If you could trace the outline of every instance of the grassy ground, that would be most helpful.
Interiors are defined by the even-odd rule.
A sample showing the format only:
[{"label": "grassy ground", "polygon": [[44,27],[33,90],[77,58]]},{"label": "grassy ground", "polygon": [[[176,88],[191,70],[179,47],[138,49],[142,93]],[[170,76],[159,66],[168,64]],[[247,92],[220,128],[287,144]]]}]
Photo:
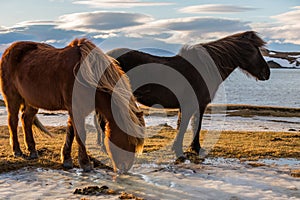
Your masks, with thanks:
[{"label": "grassy ground", "polygon": [[[235,131],[225,131],[221,132],[203,131],[201,135],[201,142],[209,151],[207,157],[214,157],[237,158],[243,160],[255,160],[263,158],[293,158],[300,159],[300,132],[293,131],[289,132],[279,132]],[[54,136],[52,139],[44,135],[36,134],[35,139],[39,155],[39,159],[33,160],[29,160],[25,158],[14,158],[11,153],[11,148],[9,144],[9,134],[6,126],[0,126],[0,173],[18,169],[27,166],[31,166],[55,169],[62,169],[60,158],[60,150],[64,140],[65,134],[65,127],[47,127]],[[147,134],[152,136],[146,139],[144,153],[138,158],[139,162],[173,162],[175,158],[170,149],[172,141],[176,134],[176,130],[166,125],[151,127],[147,127]],[[109,163],[109,159],[100,151],[89,152],[98,159],[105,160]],[[72,157],[74,158],[75,166],[78,166],[77,159],[76,141],[73,147]],[[23,134],[20,127],[19,132],[19,140],[21,144],[21,148],[24,152],[25,147],[23,141]],[[187,132],[185,140],[185,148],[191,140],[191,133]],[[216,144],[211,145],[216,137]],[[95,160],[95,164],[98,164]]]}]

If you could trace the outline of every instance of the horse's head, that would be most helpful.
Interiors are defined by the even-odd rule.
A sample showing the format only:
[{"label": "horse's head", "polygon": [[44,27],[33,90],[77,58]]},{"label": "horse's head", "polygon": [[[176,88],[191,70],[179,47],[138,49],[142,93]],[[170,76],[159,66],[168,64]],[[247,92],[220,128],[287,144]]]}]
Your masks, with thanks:
[{"label": "horse's head", "polygon": [[[120,129],[118,125],[114,123],[107,123],[106,126],[105,147],[108,154],[112,161],[114,172],[118,169],[120,173],[127,172],[132,166],[134,162],[135,157],[135,153],[142,153],[144,139],[142,138],[143,134],[143,130],[144,122],[143,115],[140,111],[135,115],[139,122],[135,125],[143,127],[135,127],[134,130],[128,130],[127,133],[124,130]],[[137,134],[136,131],[140,131],[139,132],[137,137],[133,136]]]},{"label": "horse's head", "polygon": [[237,59],[239,67],[247,72],[259,80],[268,80],[270,76],[270,69],[268,65],[264,59],[260,51],[260,47],[264,46],[265,42],[259,37],[258,37],[256,33],[252,31],[248,31],[246,32],[235,35],[238,37],[240,47],[239,51],[240,55],[242,55],[235,59]]}]

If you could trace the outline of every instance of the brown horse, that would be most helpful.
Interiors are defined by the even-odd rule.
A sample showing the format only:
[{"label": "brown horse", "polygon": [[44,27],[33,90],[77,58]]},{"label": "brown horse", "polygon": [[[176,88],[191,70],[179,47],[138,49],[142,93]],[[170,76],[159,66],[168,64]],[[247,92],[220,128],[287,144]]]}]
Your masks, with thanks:
[{"label": "brown horse", "polygon": [[106,55],[91,42],[85,39],[76,39],[63,49],[57,49],[47,44],[32,42],[17,42],[13,44],[4,52],[0,66],[1,84],[2,93],[8,110],[8,123],[10,134],[10,142],[15,156],[21,156],[22,152],[20,148],[17,135],[18,118],[18,114],[21,109],[22,114],[21,119],[26,147],[30,154],[30,158],[37,158],[38,154],[36,150],[32,130],[32,125],[39,108],[50,110],[67,110],[69,115],[67,136],[64,144],[62,148],[62,158],[63,166],[69,168],[73,167],[71,155],[71,146],[73,141],[74,135],[78,144],[78,157],[81,168],[87,171],[91,170],[92,168],[85,146],[86,134],[84,126],[84,120],[86,116],[94,110],[102,114],[108,123],[106,127],[105,140],[106,149],[112,161],[114,169],[119,169],[125,171],[129,170],[133,163],[135,154],[142,151],[143,143],[143,131],[144,122],[142,117],[133,97],[131,88],[128,78],[112,58]]},{"label": "brown horse", "polygon": [[[139,102],[147,106],[160,105],[165,108],[180,108],[179,119],[181,118],[179,130],[174,142],[173,147],[177,156],[183,156],[182,144],[184,135],[189,121],[193,115],[193,129],[194,137],[189,150],[198,154],[200,150],[199,136],[201,127],[201,123],[204,112],[207,106],[214,97],[219,85],[238,67],[244,71],[260,80],[268,80],[270,75],[270,70],[259,49],[266,43],[253,31],[248,31],[241,33],[231,35],[216,41],[188,46],[184,46],[180,51],[179,54],[172,57],[161,57],[130,49],[116,49],[106,53],[119,61],[121,67],[127,74],[131,82],[135,96]],[[103,122],[100,122],[103,130]]]}]

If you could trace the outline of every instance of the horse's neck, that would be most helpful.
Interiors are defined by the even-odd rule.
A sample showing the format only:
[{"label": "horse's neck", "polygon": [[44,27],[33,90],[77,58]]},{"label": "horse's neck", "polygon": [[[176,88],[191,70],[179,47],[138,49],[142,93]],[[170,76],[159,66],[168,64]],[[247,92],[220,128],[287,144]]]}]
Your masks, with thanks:
[{"label": "horse's neck", "polygon": [[180,56],[190,63],[197,72],[201,75],[203,80],[206,84],[211,94],[215,92],[221,83],[222,83],[223,79],[219,70],[214,60],[210,55],[208,51],[201,45],[196,45],[188,46],[190,45],[185,45],[180,51],[178,55]]},{"label": "horse's neck", "polygon": [[223,81],[227,79],[230,75],[237,67],[238,66],[232,67],[225,67],[221,65],[222,66],[219,66],[217,65],[218,68],[222,77]]},{"label": "horse's neck", "polygon": [[213,59],[218,69],[223,80],[223,81],[238,67],[237,58],[225,52],[219,51],[218,52],[218,53],[208,46],[205,46],[204,44],[204,46],[209,53],[210,55]]}]

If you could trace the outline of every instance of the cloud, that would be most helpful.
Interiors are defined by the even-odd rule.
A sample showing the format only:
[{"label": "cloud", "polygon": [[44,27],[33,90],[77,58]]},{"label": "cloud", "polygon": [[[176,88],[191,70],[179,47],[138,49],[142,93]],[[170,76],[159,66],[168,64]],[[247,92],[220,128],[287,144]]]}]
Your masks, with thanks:
[{"label": "cloud", "polygon": [[300,22],[299,24],[300,18],[300,6],[297,6],[292,8],[293,10],[274,16],[270,17],[275,20],[275,22],[269,23],[261,23],[253,24],[252,27],[253,27],[260,32],[267,36],[270,40],[270,42],[281,43],[289,43],[296,44],[300,45]]},{"label": "cloud", "polygon": [[248,22],[244,22],[239,20],[233,19],[220,18],[206,17],[187,17],[185,18],[179,18],[159,20],[151,22],[141,26],[129,28],[125,31],[133,37],[136,35],[136,37],[140,37],[151,36],[156,39],[164,41],[169,43],[180,44],[202,42],[217,39],[233,32],[243,31],[251,29]]},{"label": "cloud", "polygon": [[153,2],[137,0],[77,0],[72,3],[77,4],[87,5],[92,7],[101,8],[129,8],[133,7],[150,6],[161,6],[172,5],[175,3],[165,2]]},{"label": "cloud", "polygon": [[[0,44],[9,44],[15,41],[26,40],[45,42],[58,47],[63,47],[76,37],[87,37],[98,43],[103,41],[104,39],[122,36],[122,30],[132,26],[137,26],[145,24],[145,23],[153,20],[150,16],[137,13],[113,12],[91,12],[89,13],[77,13],[66,15],[64,15],[53,21],[41,21],[43,20],[26,21],[19,23],[12,27],[0,27],[0,37],[1,39]],[[3,50],[4,46],[0,49]]]},{"label": "cloud", "polygon": [[186,13],[194,13],[198,14],[209,13],[229,13],[244,12],[248,11],[255,10],[255,8],[242,6],[229,5],[219,4],[204,4],[202,5],[190,6],[179,9],[179,12]]},{"label": "cloud", "polygon": [[143,48],[158,46],[162,48],[168,49],[168,47],[180,46],[187,43],[199,43],[214,40],[234,32],[238,32],[251,29],[248,22],[241,21],[236,19],[207,17],[191,17],[156,20],[150,16],[138,13],[118,12],[104,12],[98,11],[96,12],[87,12],[64,15],[53,21],[28,21],[20,23],[15,26],[8,28],[4,27],[0,27],[1,44],[8,44],[16,40],[30,40],[49,43],[58,47],[63,47],[76,37],[87,37],[97,44],[103,41],[109,41],[109,47],[118,46],[133,46]]},{"label": "cloud", "polygon": [[59,17],[59,22],[57,28],[67,30],[74,30],[86,32],[108,32],[115,31],[122,28],[127,27],[140,25],[153,20],[150,16],[142,14],[137,13],[115,12],[109,12],[97,11],[95,12],[91,12],[77,13],[65,15]]},{"label": "cloud", "polygon": [[[9,44],[16,41],[35,41],[44,42],[55,45],[55,46],[60,47],[64,46],[76,37],[80,37],[87,36],[87,34],[82,32],[71,30],[65,30],[57,29],[54,21],[50,22],[48,20],[45,24],[43,21],[27,21],[18,24],[12,27],[7,28],[3,29],[0,33],[1,43],[2,45]],[[3,49],[2,46],[0,53]]]}]

